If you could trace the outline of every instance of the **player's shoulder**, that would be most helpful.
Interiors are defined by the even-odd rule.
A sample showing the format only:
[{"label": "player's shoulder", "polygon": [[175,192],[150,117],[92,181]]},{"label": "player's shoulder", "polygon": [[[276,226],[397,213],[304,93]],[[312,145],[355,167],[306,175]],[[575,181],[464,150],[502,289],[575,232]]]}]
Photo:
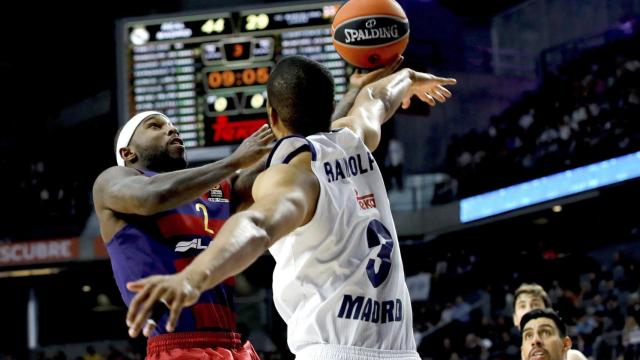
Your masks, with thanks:
[{"label": "player's shoulder", "polygon": [[98,189],[100,189],[117,180],[126,177],[140,175],[138,171],[134,169],[121,166],[113,166],[106,169],[98,175],[95,181],[93,186],[94,192]]},{"label": "player's shoulder", "polygon": [[312,156],[311,152],[300,152],[291,157],[288,161],[271,163],[263,172],[258,175],[256,181],[263,179],[288,180],[294,180],[305,173],[312,174],[311,165]]},{"label": "player's shoulder", "polygon": [[311,168],[312,159],[314,155],[311,151],[295,151],[288,154],[292,156],[286,156],[285,161],[280,160],[270,162],[268,167],[261,173],[257,177],[254,184],[254,191],[258,189],[269,191],[274,188],[283,186],[288,187],[303,187],[309,185],[309,181],[313,181],[315,177]]},{"label": "player's shoulder", "polygon": [[277,141],[267,159],[266,168],[268,169],[276,165],[288,164],[302,153],[311,153],[311,160],[315,160],[316,156],[316,150],[313,142],[304,136],[296,135],[291,135],[282,138]]},{"label": "player's shoulder", "polygon": [[570,349],[567,354],[567,360],[587,360],[586,356],[584,355],[579,351],[574,349]]}]

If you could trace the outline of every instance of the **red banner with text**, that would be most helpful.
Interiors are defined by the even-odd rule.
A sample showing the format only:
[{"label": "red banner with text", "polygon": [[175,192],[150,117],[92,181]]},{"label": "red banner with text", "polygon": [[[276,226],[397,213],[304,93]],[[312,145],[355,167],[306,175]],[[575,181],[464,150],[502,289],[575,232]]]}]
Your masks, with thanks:
[{"label": "red banner with text", "polygon": [[0,243],[0,266],[27,265],[29,264],[62,262],[79,259],[79,237],[54,239],[34,241],[27,241],[4,243]]}]

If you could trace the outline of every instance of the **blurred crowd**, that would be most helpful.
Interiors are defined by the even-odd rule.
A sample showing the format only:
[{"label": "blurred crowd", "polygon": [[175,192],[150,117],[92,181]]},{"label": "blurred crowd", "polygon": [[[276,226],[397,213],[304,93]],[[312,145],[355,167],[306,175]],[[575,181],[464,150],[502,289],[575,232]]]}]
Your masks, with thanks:
[{"label": "blurred crowd", "polygon": [[[500,270],[513,276],[509,279],[493,275],[485,269],[488,263],[501,261],[488,255],[464,253],[454,256],[449,252],[428,270],[431,274],[431,298],[426,301],[414,302],[414,327],[419,351],[424,359],[520,359],[520,335],[512,320],[515,289],[524,282],[531,281],[540,283],[548,292],[552,306],[569,326],[569,334],[573,340],[573,347],[592,359],[640,359],[640,262],[619,252],[613,253],[610,259],[604,262],[591,257],[563,256],[550,251],[521,262],[529,269],[549,269],[547,273],[542,270],[536,271],[537,275],[522,273],[522,266],[510,268],[507,261]],[[578,269],[573,274],[568,269]],[[473,275],[480,273],[484,276]]]},{"label": "blurred crowd", "polygon": [[448,148],[444,168],[456,181],[457,193],[436,194],[435,202],[445,202],[454,198],[462,198],[553,173],[640,150],[640,56],[640,39],[637,35],[586,52],[577,59],[565,64],[555,73],[548,73],[538,90],[523,95],[522,99],[500,114],[491,118],[489,127],[485,129],[474,129],[462,135],[453,137]]},{"label": "blurred crowd", "polygon": [[[4,201],[12,206],[3,207],[2,211],[10,212],[5,216],[0,217],[0,240],[32,240],[68,236],[77,236],[85,226],[85,222],[91,210],[91,175],[84,175],[67,160],[63,159],[54,160],[44,157],[30,162],[24,162],[18,158],[10,161],[16,162],[6,167],[14,170],[4,174],[3,182],[8,183],[10,191],[5,191]],[[15,214],[22,214],[18,218]]]}]

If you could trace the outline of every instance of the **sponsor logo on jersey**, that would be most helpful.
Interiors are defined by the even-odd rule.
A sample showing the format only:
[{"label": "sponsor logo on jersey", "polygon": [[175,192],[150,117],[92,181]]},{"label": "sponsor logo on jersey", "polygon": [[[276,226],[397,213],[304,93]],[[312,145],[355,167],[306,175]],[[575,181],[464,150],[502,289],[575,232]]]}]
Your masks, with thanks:
[{"label": "sponsor logo on jersey", "polygon": [[384,324],[390,322],[398,322],[403,320],[403,305],[400,299],[381,301],[362,296],[355,296],[345,294],[337,316],[339,318]]},{"label": "sponsor logo on jersey", "polygon": [[359,205],[362,210],[366,210],[374,208],[376,208],[376,204],[375,197],[373,193],[361,196],[359,196],[359,194],[357,190],[355,190],[356,199]]},{"label": "sponsor logo on jersey", "polygon": [[197,249],[202,250],[207,248],[207,245],[203,245],[202,243],[202,239],[198,238],[196,238],[190,241],[182,241],[177,243],[175,248],[175,252],[185,252],[191,249]]},{"label": "sponsor logo on jersey", "polygon": [[209,197],[212,198],[219,198],[223,197],[223,192],[220,185],[218,184],[219,185],[215,185],[209,192]]},{"label": "sponsor logo on jersey", "polygon": [[225,198],[224,199],[224,194],[222,189],[220,185],[219,184],[215,186],[210,190],[209,189],[209,194],[208,201],[211,202],[229,202],[229,200]]}]

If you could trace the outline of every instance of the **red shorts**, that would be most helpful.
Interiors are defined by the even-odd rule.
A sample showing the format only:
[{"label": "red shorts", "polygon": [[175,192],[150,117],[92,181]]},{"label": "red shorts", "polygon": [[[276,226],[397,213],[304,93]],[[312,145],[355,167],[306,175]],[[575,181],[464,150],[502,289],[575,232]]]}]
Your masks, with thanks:
[{"label": "red shorts", "polygon": [[176,359],[185,360],[194,359],[203,360],[207,359],[216,360],[260,360],[252,345],[248,341],[243,345],[241,344],[240,335],[236,333],[189,332],[187,333],[177,333],[157,335],[148,339],[146,359],[153,360],[161,360]]}]

